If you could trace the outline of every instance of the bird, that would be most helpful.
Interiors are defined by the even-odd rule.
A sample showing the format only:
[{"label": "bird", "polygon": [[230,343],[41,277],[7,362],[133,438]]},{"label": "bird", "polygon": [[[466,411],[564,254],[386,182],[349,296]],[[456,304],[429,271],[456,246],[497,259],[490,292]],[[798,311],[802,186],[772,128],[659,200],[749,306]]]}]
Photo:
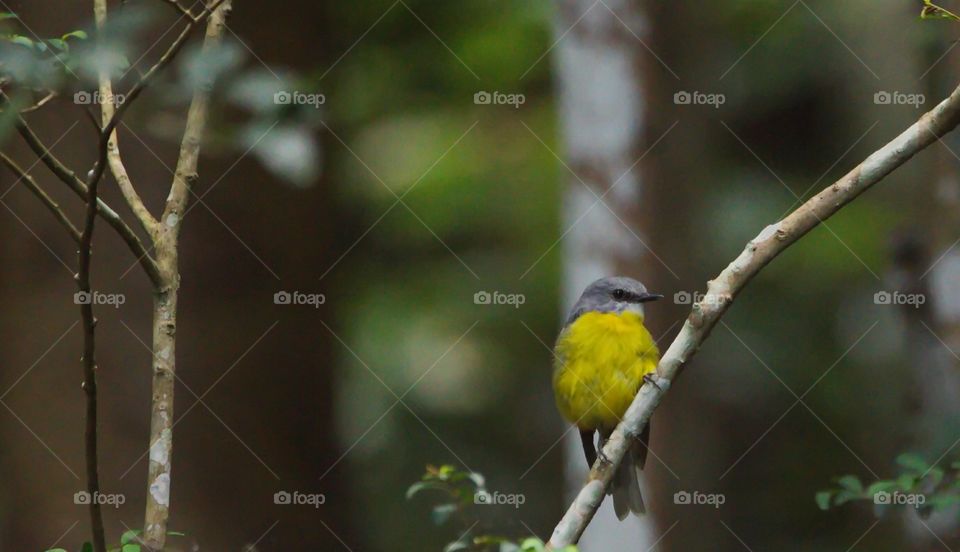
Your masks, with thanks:
[{"label": "bird", "polygon": [[[567,317],[558,337],[554,350],[553,388],[557,407],[563,417],[578,428],[587,464],[592,466],[599,455],[606,462],[602,447],[622,418],[644,381],[652,381],[660,356],[656,343],[644,324],[644,303],[660,299],[662,295],[648,292],[642,283],[629,277],[615,276],[598,279],[587,286]],[[649,421],[642,433],[631,445],[616,473],[607,492],[612,495],[617,518],[623,521],[631,512],[638,516],[646,512],[639,486],[639,472],[646,460],[650,429]],[[596,433],[601,439],[595,447]]]}]

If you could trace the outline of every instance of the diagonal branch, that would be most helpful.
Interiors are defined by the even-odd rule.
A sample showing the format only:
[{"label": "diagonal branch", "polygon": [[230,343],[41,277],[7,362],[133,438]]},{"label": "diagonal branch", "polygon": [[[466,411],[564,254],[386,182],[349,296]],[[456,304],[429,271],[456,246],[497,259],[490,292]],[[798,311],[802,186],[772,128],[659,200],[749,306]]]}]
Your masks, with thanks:
[{"label": "diagonal branch", "polygon": [[36,182],[33,177],[28,174],[8,156],[0,151],[0,159],[19,179],[23,181],[30,191],[37,197],[67,230],[73,240],[79,244],[81,240],[81,234],[60,207]]},{"label": "diagonal branch", "polygon": [[[146,207],[133,185],[122,159],[119,147],[117,133],[115,129],[111,131],[107,146],[107,157],[110,169],[126,202],[143,228],[149,236],[153,236],[157,222]],[[115,115],[116,107],[111,80],[108,74],[102,73],[99,80],[99,93],[102,124],[107,125]],[[106,0],[94,0],[95,23],[98,30],[102,30],[106,23],[107,13],[107,5]]]},{"label": "diagonal branch", "polygon": [[[47,167],[79,197],[86,202],[87,196],[87,185],[70,169],[52,154],[22,117],[18,117],[15,126],[29,147]],[[102,200],[97,197],[97,207],[99,215],[120,235],[147,274],[153,284],[158,286],[160,281],[159,271],[155,262],[138,236],[111,207]]]},{"label": "diagonal branch", "polygon": [[[183,135],[173,182],[161,220],[169,220],[170,215],[174,215],[177,221],[181,219],[187,202],[190,186],[196,181],[201,141],[206,128],[212,87],[212,82],[199,84],[194,93],[189,109],[185,129]],[[220,1],[210,8],[218,14],[212,17],[207,27],[203,48],[204,52],[217,45],[222,37],[225,20],[231,8],[231,1],[224,1],[223,9],[219,9]],[[179,230],[179,224],[175,224],[174,235]]]},{"label": "diagonal branch", "polygon": [[737,295],[761,269],[793,243],[921,151],[960,124],[960,87],[950,96],[893,140],[874,153],[842,178],[809,200],[782,220],[763,229],[746,247],[743,252],[709,283],[705,299],[694,306],[681,331],[662,357],[657,369],[656,385],[644,384],[603,449],[609,462],[598,461],[592,468],[589,478],[555,529],[549,543],[550,549],[558,549],[577,542],[603,500],[607,488],[626,452],[644,427],[670,385],[707,337]]}]

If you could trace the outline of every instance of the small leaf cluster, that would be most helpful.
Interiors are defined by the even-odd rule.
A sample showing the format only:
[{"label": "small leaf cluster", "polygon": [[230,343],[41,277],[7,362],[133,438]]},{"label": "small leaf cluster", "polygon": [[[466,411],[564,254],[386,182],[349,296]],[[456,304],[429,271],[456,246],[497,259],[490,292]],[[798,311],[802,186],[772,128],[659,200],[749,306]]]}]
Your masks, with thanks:
[{"label": "small leaf cluster", "polygon": [[935,4],[930,0],[923,0],[924,5],[921,11],[920,17],[923,19],[948,19],[956,21],[960,21],[960,16],[959,16],[944,8]]},{"label": "small leaf cluster", "polygon": [[[520,541],[500,536],[484,534],[475,534],[474,529],[480,522],[476,517],[475,497],[482,493],[486,493],[485,478],[480,473],[464,471],[450,465],[444,465],[439,467],[427,466],[426,471],[419,481],[410,486],[406,493],[407,500],[422,494],[429,494],[440,499],[432,508],[432,520],[438,526],[442,526],[455,519],[459,521],[463,534],[456,540],[446,545],[443,552],[542,552],[546,550],[545,545],[539,538],[528,538]],[[576,546],[568,546],[558,552],[576,552]]]},{"label": "small leaf cluster", "polygon": [[[143,548],[139,540],[141,530],[128,530],[121,535],[120,542],[118,546],[110,548],[107,552],[142,552]],[[92,543],[88,542],[84,542],[80,548],[80,552],[93,552],[94,550]],[[69,552],[64,548],[56,548],[45,551],[48,552]],[[185,536],[184,533],[173,531],[166,533],[170,536]]]},{"label": "small leaf cluster", "polygon": [[[837,487],[816,492],[815,499],[818,506],[823,511],[849,502],[865,500],[874,503],[876,515],[881,516],[890,508],[899,505],[914,506],[920,515],[925,516],[960,504],[960,461],[952,462],[947,470],[935,465],[930,465],[919,455],[912,453],[903,453],[895,459],[900,472],[895,478],[878,480],[865,485],[856,475],[845,475],[835,479]],[[910,495],[918,498],[901,503],[894,500],[885,500],[878,497],[889,497],[898,495]]]}]

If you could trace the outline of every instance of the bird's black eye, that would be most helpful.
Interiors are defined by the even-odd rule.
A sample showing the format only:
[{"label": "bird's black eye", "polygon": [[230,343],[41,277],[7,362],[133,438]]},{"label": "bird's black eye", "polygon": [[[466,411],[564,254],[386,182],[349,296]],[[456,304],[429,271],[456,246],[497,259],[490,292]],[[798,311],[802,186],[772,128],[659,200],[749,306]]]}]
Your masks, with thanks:
[{"label": "bird's black eye", "polygon": [[625,290],[621,289],[615,289],[612,294],[613,298],[619,301],[619,300],[623,300],[626,296],[627,294]]}]

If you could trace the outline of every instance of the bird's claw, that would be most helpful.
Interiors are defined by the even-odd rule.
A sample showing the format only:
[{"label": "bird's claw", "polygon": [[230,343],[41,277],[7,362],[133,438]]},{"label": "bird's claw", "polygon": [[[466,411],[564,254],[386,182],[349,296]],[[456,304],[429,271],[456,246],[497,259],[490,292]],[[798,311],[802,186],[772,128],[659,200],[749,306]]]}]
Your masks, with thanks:
[{"label": "bird's claw", "polygon": [[601,447],[598,451],[598,457],[602,463],[608,464],[612,464],[611,463],[610,459],[606,456]]},{"label": "bird's claw", "polygon": [[652,374],[647,374],[643,376],[643,381],[657,388],[657,389],[662,391],[662,389],[658,383],[655,380]]}]

